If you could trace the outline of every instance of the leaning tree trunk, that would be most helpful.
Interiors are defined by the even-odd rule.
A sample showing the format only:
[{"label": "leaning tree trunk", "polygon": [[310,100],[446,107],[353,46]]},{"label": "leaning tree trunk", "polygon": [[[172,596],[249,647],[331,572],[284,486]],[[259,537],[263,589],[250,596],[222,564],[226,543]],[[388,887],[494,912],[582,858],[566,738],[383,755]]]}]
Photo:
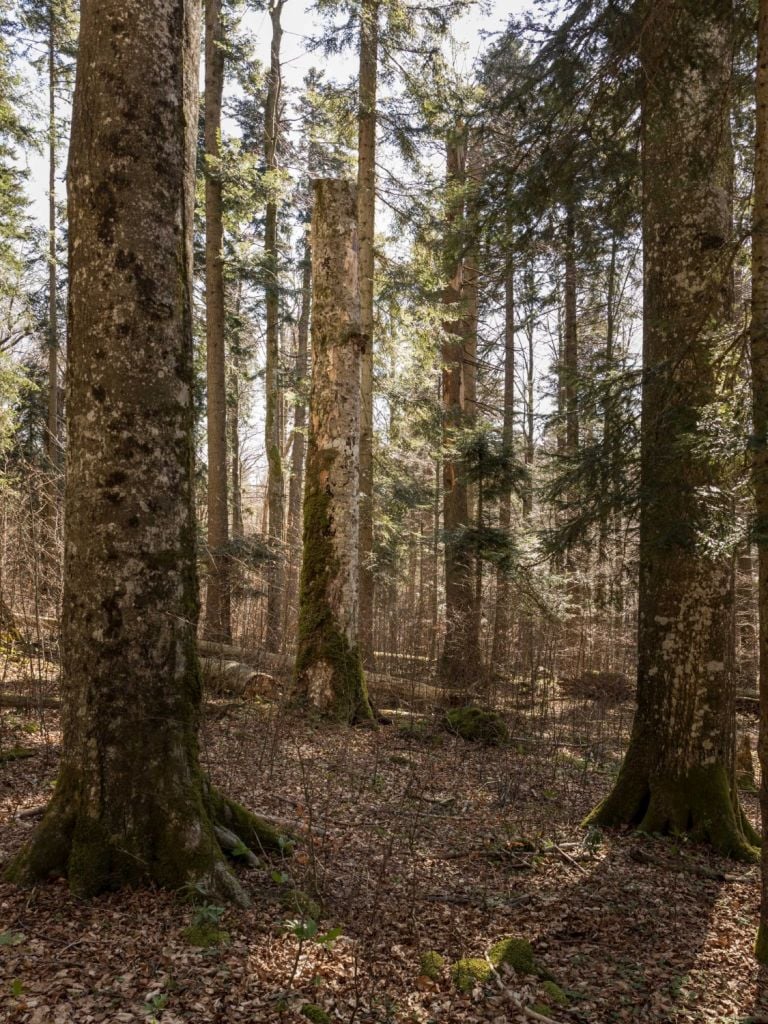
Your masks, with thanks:
[{"label": "leaning tree trunk", "polygon": [[221,0],[205,0],[205,153],[206,295],[208,502],[208,571],[206,597],[205,633],[208,638],[225,641],[231,637],[227,457],[227,411],[226,378],[223,209],[220,136],[224,74],[224,60]]},{"label": "leaning tree trunk", "polygon": [[716,498],[722,487],[717,458],[706,452],[702,426],[703,411],[717,401],[716,331],[729,319],[730,302],[732,154],[728,127],[734,14],[727,0],[712,0],[702,5],[657,0],[645,24],[641,48],[643,79],[643,210],[645,285],[644,383],[643,387],[638,664],[638,706],[628,751],[614,790],[589,818],[600,825],[630,824],[649,832],[685,832],[710,843],[723,854],[753,858],[755,836],[739,807],[734,784],[734,679],[729,647],[732,594],[726,501],[718,518]]},{"label": "leaning tree trunk", "polygon": [[756,946],[756,957],[762,964],[768,964],[768,0],[760,0],[758,26],[758,53],[756,87],[756,141],[752,254],[752,297],[751,360],[753,399],[752,469],[757,515],[755,535],[758,551],[759,668],[760,690],[760,725],[758,749],[761,768],[760,802],[762,815],[762,892],[760,922]]},{"label": "leaning tree trunk", "polygon": [[210,789],[200,771],[197,733],[201,696],[195,637],[197,611],[193,495],[192,229],[197,111],[198,8],[191,0],[103,0],[83,4],[68,178],[71,276],[65,579],[62,625],[62,763],[55,794],[33,839],[11,864],[6,877],[29,884],[52,874],[66,874],[72,890],[84,896],[120,886],[150,882],[173,888],[191,885],[242,901],[244,893],[225,863],[216,830],[221,824],[247,843],[276,844],[276,835]]},{"label": "leaning tree trunk", "polygon": [[[267,498],[269,535],[278,547],[269,571],[267,603],[267,623],[266,646],[269,651],[277,651],[281,643],[281,615],[284,597],[284,554],[282,548],[284,537],[284,476],[282,460],[281,414],[281,386],[279,376],[280,345],[279,340],[279,321],[280,305],[279,282],[277,181],[273,178],[270,182],[265,218],[265,241],[264,245],[266,282],[265,293],[266,321],[266,397],[265,438],[268,467]],[[278,0],[269,5],[272,32],[270,65],[266,103],[264,144],[266,169],[274,176],[278,168],[278,148],[281,83],[280,53],[282,36],[281,15],[284,0]]]},{"label": "leaning tree trunk", "polygon": [[373,392],[374,271],[375,200],[376,104],[378,64],[378,32],[379,0],[363,0],[360,12],[359,90],[358,115],[359,134],[358,145],[358,214],[361,326],[365,347],[362,354],[361,377],[360,485],[360,550],[359,555],[360,577],[360,644],[366,667],[373,667],[374,578],[372,565],[373,545]]},{"label": "leaning tree trunk", "polygon": [[463,308],[464,294],[464,262],[462,256],[464,225],[465,148],[463,142],[452,141],[447,148],[447,263],[449,280],[442,299],[448,316],[444,326],[442,386],[443,420],[443,508],[445,576],[445,635],[439,670],[443,682],[459,696],[470,687],[481,666],[477,621],[474,611],[474,593],[471,550],[465,535],[470,523],[469,493],[466,464],[459,451],[461,433],[467,418],[468,384],[466,354],[467,317]]},{"label": "leaning tree trunk", "polygon": [[310,402],[310,424],[304,504],[304,552],[301,579],[298,646],[295,683],[297,699],[349,722],[372,718],[358,644],[358,599],[360,375],[361,336],[355,186],[346,181],[320,180],[315,183],[312,235],[312,382]]}]

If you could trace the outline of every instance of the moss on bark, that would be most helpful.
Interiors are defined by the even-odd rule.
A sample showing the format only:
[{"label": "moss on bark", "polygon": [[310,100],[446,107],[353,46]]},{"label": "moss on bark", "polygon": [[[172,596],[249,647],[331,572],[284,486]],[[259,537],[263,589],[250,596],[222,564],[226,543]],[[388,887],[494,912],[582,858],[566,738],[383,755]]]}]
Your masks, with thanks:
[{"label": "moss on bark", "polygon": [[152,815],[165,815],[165,826],[158,829],[152,828],[148,817],[146,828],[139,833],[131,830],[118,834],[108,826],[107,821],[77,813],[77,791],[65,774],[41,823],[30,841],[11,862],[4,874],[6,880],[22,885],[32,885],[56,876],[67,878],[73,892],[84,899],[119,888],[155,884],[175,890],[192,889],[243,905],[247,904],[247,898],[235,876],[227,865],[225,855],[215,837],[214,826],[221,825],[235,834],[246,847],[261,853],[290,853],[292,841],[233,801],[221,795],[204,781],[200,783],[195,815],[174,813],[173,808],[154,806]]},{"label": "moss on bark", "polygon": [[720,763],[695,767],[682,778],[653,776],[634,760],[630,751],[623,765],[614,789],[585,819],[584,824],[602,827],[631,826],[642,832],[665,834],[688,834],[696,841],[707,843],[719,854],[748,862],[757,861],[759,838],[745,817],[731,786],[725,767]]},{"label": "moss on bark", "polygon": [[[328,597],[328,589],[339,568],[332,540],[330,498],[320,482],[328,468],[325,464],[329,458],[320,459],[319,453],[313,452],[317,465],[310,459],[307,469],[307,487],[304,503],[304,549],[301,579],[298,649],[295,673],[296,694],[300,701],[319,707],[334,718],[351,723],[373,720],[374,716],[369,700],[361,656],[358,648],[352,645],[336,621]],[[312,677],[323,679],[322,693]]]}]

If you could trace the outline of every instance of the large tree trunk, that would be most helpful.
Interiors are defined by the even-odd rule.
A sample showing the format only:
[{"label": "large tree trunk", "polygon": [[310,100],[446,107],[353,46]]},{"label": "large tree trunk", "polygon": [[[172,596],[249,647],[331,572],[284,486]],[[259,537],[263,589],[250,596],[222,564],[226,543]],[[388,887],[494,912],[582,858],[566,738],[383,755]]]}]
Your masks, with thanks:
[{"label": "large tree trunk", "polygon": [[374,578],[372,566],[373,542],[373,384],[374,282],[375,188],[376,114],[379,0],[362,0],[360,13],[359,91],[358,102],[358,222],[360,277],[361,329],[365,343],[361,365],[360,500],[360,598],[359,629],[361,650],[366,667],[373,667],[373,634]]},{"label": "large tree trunk", "polygon": [[[279,341],[279,319],[280,311],[278,233],[277,227],[278,209],[275,193],[276,183],[272,180],[266,208],[265,227],[266,377],[266,399],[265,436],[268,467],[268,533],[279,549],[270,567],[267,604],[267,648],[272,651],[279,650],[282,636],[281,615],[284,598],[284,558],[282,548],[284,537],[284,481],[281,436],[281,385],[279,377],[280,346]],[[274,174],[278,167],[279,114],[281,94],[280,50],[282,37],[281,16],[284,0],[278,0],[269,5],[272,32],[264,133],[265,161],[267,171]]]},{"label": "large tree trunk", "polygon": [[298,648],[296,666],[296,692],[298,699],[349,722],[372,718],[358,644],[359,464],[361,334],[355,186],[346,181],[322,180],[316,181],[312,232],[312,362],[313,368],[310,404],[310,424],[304,504],[304,552],[301,580]]},{"label": "large tree trunk", "polygon": [[220,139],[224,70],[223,32],[220,0],[205,0],[205,133],[206,311],[207,379],[208,513],[208,572],[206,598],[205,634],[211,639],[226,640],[231,636],[230,605],[228,504],[227,485],[227,424],[223,226],[223,210]]},{"label": "large tree trunk", "polygon": [[631,824],[649,832],[687,832],[728,855],[754,857],[753,836],[734,793],[734,678],[730,655],[731,552],[725,549],[714,496],[722,489],[717,460],[702,450],[702,412],[717,400],[716,331],[729,318],[732,155],[729,128],[733,17],[730,1],[716,0],[694,8],[680,0],[652,3],[642,36],[643,107],[643,215],[645,282],[644,385],[643,389],[638,664],[638,705],[629,748],[614,790],[590,817],[599,825]]},{"label": "large tree trunk", "polygon": [[66,874],[73,890],[83,896],[127,884],[155,883],[176,889],[193,884],[209,892],[242,900],[242,890],[227,868],[214,831],[218,822],[234,828],[245,842],[275,843],[275,834],[213,792],[204,781],[199,764],[197,735],[201,693],[195,638],[197,612],[193,486],[192,224],[197,110],[198,6],[189,0],[102,0],[83,4],[69,174],[71,284],[65,580],[62,627],[62,766],[53,799],[36,834],[7,870],[9,879],[30,883],[53,874]]},{"label": "large tree trunk", "polygon": [[477,621],[474,611],[474,594],[471,551],[465,535],[470,523],[469,491],[465,461],[457,450],[467,414],[466,336],[468,325],[464,302],[464,263],[462,252],[464,229],[463,191],[465,183],[466,150],[463,139],[451,141],[447,148],[447,234],[446,243],[449,280],[443,296],[447,317],[444,327],[442,386],[443,414],[443,511],[445,538],[445,635],[439,670],[443,683],[460,692],[471,686],[481,666]]},{"label": "large tree trunk", "polygon": [[759,0],[758,51],[756,89],[756,139],[752,258],[752,299],[751,358],[753,401],[752,469],[757,513],[755,536],[758,552],[759,667],[760,689],[760,725],[758,751],[761,768],[760,802],[762,815],[762,893],[759,929],[756,946],[756,957],[762,964],[768,964],[768,0]]}]

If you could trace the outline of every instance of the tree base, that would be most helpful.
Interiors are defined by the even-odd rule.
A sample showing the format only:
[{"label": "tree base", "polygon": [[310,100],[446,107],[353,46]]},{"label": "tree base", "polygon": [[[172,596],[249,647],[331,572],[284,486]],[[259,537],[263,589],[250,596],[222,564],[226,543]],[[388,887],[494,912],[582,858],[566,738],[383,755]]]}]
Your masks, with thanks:
[{"label": "tree base", "polygon": [[[146,827],[138,835],[134,829],[115,835],[99,820],[79,813],[65,776],[34,835],[4,871],[5,880],[22,885],[31,885],[55,877],[66,877],[74,894],[87,899],[106,891],[152,884],[175,890],[186,890],[194,896],[214,897],[243,906],[248,906],[248,897],[226,861],[225,852],[216,835],[217,829],[233,834],[242,845],[244,853],[291,853],[292,840],[203,782],[195,816],[180,817],[167,810],[157,828]],[[237,858],[239,852],[228,850]]]},{"label": "tree base", "polygon": [[629,826],[643,832],[662,834],[686,834],[696,841],[707,843],[719,854],[751,863],[758,861],[759,837],[746,818],[732,791],[725,768],[721,763],[695,768],[684,777],[676,779],[660,777],[652,778],[632,765],[628,755],[613,790],[584,820],[584,826],[614,827]]}]

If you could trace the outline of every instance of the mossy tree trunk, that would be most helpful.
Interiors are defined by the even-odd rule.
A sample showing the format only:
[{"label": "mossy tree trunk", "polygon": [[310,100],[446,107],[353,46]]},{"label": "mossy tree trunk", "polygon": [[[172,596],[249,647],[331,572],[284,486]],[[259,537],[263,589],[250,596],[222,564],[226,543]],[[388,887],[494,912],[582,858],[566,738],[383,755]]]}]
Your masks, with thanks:
[{"label": "mossy tree trunk", "polygon": [[304,544],[299,613],[299,631],[295,681],[297,699],[349,722],[372,718],[358,644],[359,464],[361,335],[355,186],[345,180],[316,180],[312,227],[312,378],[309,433],[304,504]]},{"label": "mossy tree trunk", "polygon": [[730,314],[731,200],[732,155],[729,130],[734,18],[730,0],[707,0],[699,5],[661,1],[650,4],[640,46],[643,81],[643,223],[645,279],[644,386],[643,390],[638,665],[638,706],[629,747],[614,790],[589,818],[600,825],[630,824],[651,832],[683,832],[710,843],[723,854],[753,858],[755,837],[740,809],[734,787],[734,678],[730,652],[732,580],[726,523],[718,519],[716,496],[723,486],[718,462],[706,453],[701,422],[704,409],[717,400],[716,338]]},{"label": "mossy tree trunk", "polygon": [[284,0],[269,3],[272,34],[265,114],[264,147],[265,163],[269,177],[265,222],[265,241],[264,246],[266,283],[265,292],[266,330],[266,397],[265,438],[268,468],[267,495],[269,536],[276,543],[278,550],[270,568],[268,584],[266,645],[268,650],[277,651],[282,644],[282,611],[284,599],[284,560],[282,548],[284,537],[284,478],[282,454],[281,417],[282,391],[280,377],[280,335],[279,330],[280,302],[278,235],[278,147],[280,128],[280,108],[282,83],[280,59],[282,36],[281,16]]},{"label": "mossy tree trunk", "polygon": [[758,574],[760,717],[758,751],[761,769],[760,799],[763,837],[762,854],[762,893],[759,931],[756,946],[756,956],[761,963],[768,964],[768,0],[760,0],[758,20],[758,51],[756,85],[756,137],[752,261],[752,295],[751,360],[753,399],[752,469],[757,513],[755,536],[758,552]]},{"label": "mossy tree trunk", "polygon": [[218,824],[238,832],[245,841],[274,845],[276,835],[207,787],[199,767],[197,734],[201,695],[195,636],[197,611],[193,498],[192,218],[197,115],[198,5],[190,0],[105,0],[83,4],[69,171],[70,255],[68,450],[62,647],[62,766],[53,798],[37,831],[9,867],[7,877],[28,884],[54,874],[66,875],[74,892],[85,896],[120,886],[150,882],[173,888],[196,884],[217,895],[243,900],[242,890],[227,866],[215,832]]},{"label": "mossy tree trunk", "polygon": [[230,608],[228,487],[227,472],[227,422],[223,205],[221,166],[221,124],[225,61],[221,0],[205,0],[205,219],[206,237],[205,256],[206,276],[207,442],[208,464],[207,513],[208,572],[206,595],[205,635],[210,639],[225,642],[231,638]]},{"label": "mossy tree trunk", "polygon": [[358,109],[358,218],[360,281],[361,329],[365,344],[361,359],[360,507],[360,628],[360,645],[366,667],[373,668],[373,613],[374,609],[373,538],[373,389],[374,277],[375,267],[374,244],[375,229],[376,129],[377,122],[376,105],[378,68],[379,0],[361,0],[360,19]]},{"label": "mossy tree trunk", "polygon": [[466,358],[468,323],[465,306],[463,252],[465,237],[464,212],[464,193],[466,182],[466,152],[465,133],[459,129],[447,146],[446,263],[448,282],[442,299],[446,312],[442,358],[443,445],[443,523],[445,535],[445,634],[439,669],[442,682],[459,694],[471,686],[480,668],[481,661],[475,609],[472,552],[465,535],[470,525],[470,495],[465,462],[460,453],[461,433],[467,423],[471,387]]}]

